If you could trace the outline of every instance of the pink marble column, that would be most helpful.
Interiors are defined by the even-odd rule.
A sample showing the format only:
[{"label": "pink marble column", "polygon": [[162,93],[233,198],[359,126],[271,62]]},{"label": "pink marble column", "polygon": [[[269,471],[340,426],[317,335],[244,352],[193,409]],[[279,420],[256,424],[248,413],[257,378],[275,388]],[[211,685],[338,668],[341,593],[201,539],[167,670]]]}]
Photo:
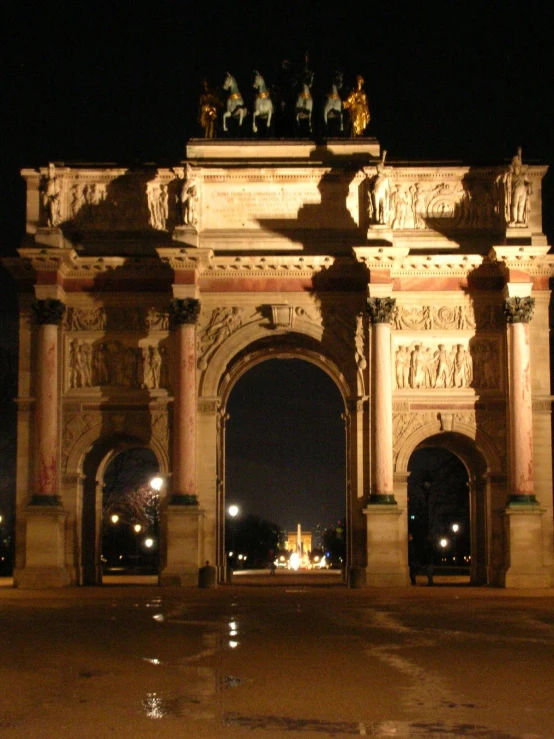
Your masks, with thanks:
[{"label": "pink marble column", "polygon": [[36,386],[36,463],[34,492],[31,505],[59,505],[57,464],[58,448],[58,329],[66,306],[60,301],[55,299],[37,300],[33,307],[35,318],[39,325],[38,339]]},{"label": "pink marble column", "polygon": [[196,490],[196,324],[201,305],[197,299],[174,299],[171,304],[171,312],[174,328],[175,365],[173,430],[173,491],[172,504],[197,505]]},{"label": "pink marble column", "polygon": [[533,476],[533,456],[532,401],[530,362],[529,322],[532,317],[535,302],[533,298],[527,297],[522,298],[515,297],[505,300],[504,307],[508,325],[510,353],[510,458],[510,503],[535,504]]},{"label": "pink marble column", "polygon": [[390,298],[368,298],[368,314],[373,327],[373,426],[374,448],[374,489],[370,497],[369,503],[388,504],[395,504],[393,489],[393,449],[392,426],[392,371],[390,337],[391,333],[390,325],[396,301]]}]

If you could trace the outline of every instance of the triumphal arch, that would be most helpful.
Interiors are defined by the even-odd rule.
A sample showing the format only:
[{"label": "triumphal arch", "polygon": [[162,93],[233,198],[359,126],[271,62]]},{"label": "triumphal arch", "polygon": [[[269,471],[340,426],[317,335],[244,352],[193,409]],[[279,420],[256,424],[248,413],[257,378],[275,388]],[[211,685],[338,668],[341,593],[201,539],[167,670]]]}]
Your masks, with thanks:
[{"label": "triumphal arch", "polygon": [[224,578],[225,442],[226,404],[235,382],[256,363],[275,357],[300,358],[317,365],[334,380],[343,398],[346,427],[348,581],[355,586],[407,585],[407,486],[409,457],[421,446],[443,446],[458,456],[467,468],[470,482],[473,584],[549,587],[554,581],[552,455],[548,308],[554,261],[542,231],[541,186],[546,167],[526,164],[518,151],[510,162],[488,167],[388,162],[375,138],[337,140],[191,140],[185,160],[172,168],[51,165],[22,171],[27,187],[27,230],[17,259],[6,260],[20,284],[20,346],[17,480],[17,558],[14,584],[23,587],[100,583],[100,531],[103,469],[121,448],[140,445],[154,451],[165,481],[160,584],[196,584],[199,568],[208,560]]}]

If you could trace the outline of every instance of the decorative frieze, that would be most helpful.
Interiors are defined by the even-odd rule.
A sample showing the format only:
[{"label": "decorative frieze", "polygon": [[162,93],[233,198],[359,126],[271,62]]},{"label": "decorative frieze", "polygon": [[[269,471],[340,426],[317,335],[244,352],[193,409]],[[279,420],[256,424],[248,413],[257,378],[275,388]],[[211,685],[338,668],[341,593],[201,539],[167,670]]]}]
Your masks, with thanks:
[{"label": "decorative frieze", "polygon": [[143,308],[139,307],[129,308],[122,306],[88,308],[68,307],[64,316],[63,327],[65,331],[151,331],[158,330],[167,331],[169,327],[169,312],[153,307]]},{"label": "decorative frieze", "polygon": [[489,330],[502,327],[502,306],[490,304],[488,305],[450,305],[436,306],[426,305],[408,306],[398,305],[393,318],[393,326],[395,330],[464,330],[477,328]]}]

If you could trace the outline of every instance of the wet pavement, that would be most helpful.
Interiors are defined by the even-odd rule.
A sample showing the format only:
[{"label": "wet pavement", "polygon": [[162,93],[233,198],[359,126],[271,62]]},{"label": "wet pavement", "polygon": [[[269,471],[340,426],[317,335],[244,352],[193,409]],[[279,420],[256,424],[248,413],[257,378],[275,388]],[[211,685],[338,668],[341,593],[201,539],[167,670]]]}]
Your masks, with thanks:
[{"label": "wet pavement", "polygon": [[474,737],[478,739],[542,739],[554,736],[554,591],[493,590],[451,586],[353,591],[338,585],[319,587],[282,581],[275,587],[231,585],[212,590],[162,588],[131,585],[45,591],[22,591],[0,587],[0,738],[103,739],[107,737],[258,737],[262,739],[281,737]]}]

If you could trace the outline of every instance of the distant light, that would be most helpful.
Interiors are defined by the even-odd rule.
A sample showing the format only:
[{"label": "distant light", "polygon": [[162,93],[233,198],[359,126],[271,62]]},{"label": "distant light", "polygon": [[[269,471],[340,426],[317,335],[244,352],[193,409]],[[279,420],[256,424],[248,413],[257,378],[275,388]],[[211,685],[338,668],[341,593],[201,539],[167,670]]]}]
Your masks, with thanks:
[{"label": "distant light", "polygon": [[446,548],[448,545],[448,540],[444,538],[442,538],[439,543],[442,548]]},{"label": "distant light", "polygon": [[238,647],[239,642],[232,640],[230,640],[229,643],[229,647],[234,649],[234,648]]},{"label": "distant light", "polygon": [[232,552],[231,550],[228,554],[229,557],[232,557],[234,554],[233,550]]},{"label": "distant light", "polygon": [[118,523],[119,519],[119,517],[117,514],[113,514],[110,518],[111,522],[114,524]]},{"label": "distant light", "polygon": [[140,524],[135,524],[134,527],[133,526],[135,532],[138,533],[140,532],[142,528]]},{"label": "distant light", "polygon": [[236,505],[233,505],[229,506],[228,511],[229,515],[233,518],[237,516],[239,512],[239,507]]},{"label": "distant light", "polygon": [[295,552],[293,552],[290,557],[289,560],[289,567],[294,570],[298,570],[300,566],[300,559],[299,555]]},{"label": "distant light", "polygon": [[3,516],[1,515],[0,515],[0,522],[1,524],[3,520]]},{"label": "distant light", "polygon": [[154,539],[150,538],[146,538],[143,543],[144,543],[144,546],[149,549],[153,547],[154,545]]},{"label": "distant light", "polygon": [[411,520],[415,520],[416,516],[415,518],[415,515],[411,515],[410,518]]},{"label": "distant light", "polygon": [[163,478],[159,476],[156,476],[150,480],[150,487],[154,490],[158,492],[162,489],[163,485]]},{"label": "distant light", "polygon": [[459,531],[459,524],[455,523],[451,525],[453,526],[451,527],[453,532],[456,533]]}]

